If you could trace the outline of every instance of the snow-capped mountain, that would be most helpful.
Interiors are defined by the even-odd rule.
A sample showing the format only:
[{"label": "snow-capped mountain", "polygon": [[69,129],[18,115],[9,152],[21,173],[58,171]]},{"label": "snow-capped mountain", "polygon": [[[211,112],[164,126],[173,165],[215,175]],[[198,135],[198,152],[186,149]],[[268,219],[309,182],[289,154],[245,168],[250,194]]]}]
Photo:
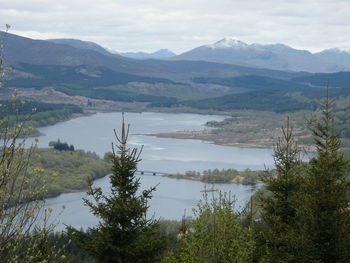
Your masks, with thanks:
[{"label": "snow-capped mountain", "polygon": [[329,59],[334,55],[321,53],[313,54],[306,50],[298,50],[283,44],[274,44],[266,45],[254,43],[255,44],[248,44],[236,39],[228,38],[224,38],[212,44],[200,46],[173,58],[179,60],[200,60],[221,63],[233,64],[251,67],[266,68],[280,70],[302,71],[313,72],[332,72],[346,70],[350,70],[350,54],[347,53],[348,56],[341,55],[347,58]]},{"label": "snow-capped mountain", "polygon": [[238,49],[245,48],[249,47],[247,46],[249,45],[239,40],[234,39],[230,38],[225,38],[218,41],[213,44],[207,46],[213,49],[218,48],[233,48]]}]

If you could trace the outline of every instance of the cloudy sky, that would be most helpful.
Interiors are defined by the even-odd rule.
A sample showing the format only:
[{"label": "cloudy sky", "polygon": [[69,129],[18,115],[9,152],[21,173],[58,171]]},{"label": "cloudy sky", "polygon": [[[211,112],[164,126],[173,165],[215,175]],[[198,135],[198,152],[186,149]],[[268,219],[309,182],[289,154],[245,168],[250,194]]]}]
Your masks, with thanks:
[{"label": "cloudy sky", "polygon": [[105,47],[118,51],[153,51],[163,48],[168,48],[178,53],[191,49],[200,45],[212,43],[224,37],[232,37],[248,43],[284,43],[296,48],[307,49],[315,52],[323,49],[335,47],[350,49],[350,0],[344,0],[0,0],[0,23],[12,25],[10,32],[28,37],[40,39],[57,38],[75,38],[96,42]]}]

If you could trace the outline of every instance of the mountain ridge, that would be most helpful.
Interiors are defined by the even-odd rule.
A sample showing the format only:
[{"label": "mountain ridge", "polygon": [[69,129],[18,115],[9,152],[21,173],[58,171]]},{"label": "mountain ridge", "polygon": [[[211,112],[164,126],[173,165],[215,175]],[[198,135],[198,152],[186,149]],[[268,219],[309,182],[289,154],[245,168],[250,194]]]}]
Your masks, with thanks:
[{"label": "mountain ridge", "polygon": [[5,61],[8,66],[16,67],[21,63],[36,65],[80,66],[85,65],[92,67],[103,67],[111,69],[114,71],[119,72],[136,75],[169,79],[175,81],[186,82],[190,82],[192,77],[199,77],[208,75],[209,74],[216,77],[225,76],[234,76],[244,74],[253,74],[274,76],[280,78],[287,78],[306,73],[298,73],[258,68],[247,67],[230,64],[221,64],[203,61],[163,60],[152,59],[138,60],[121,56],[117,54],[109,55],[105,55],[91,49],[73,47],[66,44],[59,44],[44,40],[36,40],[20,36],[13,34],[7,33],[4,38],[4,53]]},{"label": "mountain ridge", "polygon": [[68,45],[75,48],[91,50],[96,51],[102,54],[107,55],[114,55],[105,48],[94,42],[90,41],[85,41],[78,39],[63,38],[61,39],[47,39],[46,41],[52,42],[52,43]]},{"label": "mountain ridge", "polygon": [[350,70],[350,53],[341,53],[348,55],[348,58],[344,60],[339,57],[336,61],[332,61],[328,58],[334,53],[328,55],[327,59],[321,52],[313,54],[309,51],[296,49],[282,43],[264,45],[256,43],[248,44],[239,40],[231,38],[224,38],[214,43],[200,46],[185,52],[173,58],[175,60],[185,60],[208,61],[218,63],[225,63],[245,66],[288,71],[304,71],[313,73],[320,72],[326,73],[339,71]]}]

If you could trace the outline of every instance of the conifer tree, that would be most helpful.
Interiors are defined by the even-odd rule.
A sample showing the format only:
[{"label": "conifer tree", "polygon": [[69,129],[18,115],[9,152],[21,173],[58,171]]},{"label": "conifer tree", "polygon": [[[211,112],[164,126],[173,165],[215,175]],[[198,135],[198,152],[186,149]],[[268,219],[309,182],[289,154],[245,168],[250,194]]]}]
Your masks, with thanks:
[{"label": "conifer tree", "polygon": [[310,122],[310,128],[313,134],[317,153],[316,157],[310,160],[304,187],[304,200],[299,205],[299,237],[303,246],[299,248],[304,251],[304,253],[307,257],[304,262],[314,262],[331,263],[350,262],[350,244],[349,240],[350,222],[349,203],[347,194],[349,190],[349,186],[346,180],[346,171],[348,164],[340,153],[341,142],[339,136],[336,135],[334,129],[334,120],[332,112],[332,106],[333,102],[328,96],[328,88],[327,90],[327,98],[323,105],[322,115],[319,120],[314,120]]},{"label": "conifer tree", "polygon": [[254,245],[254,241],[252,237],[252,232],[250,228],[242,226],[239,218],[239,214],[235,209],[235,200],[225,193],[219,192],[217,196],[213,195],[213,197],[209,200],[207,195],[204,195],[204,199],[198,203],[197,209],[194,209],[195,218],[190,229],[183,234],[179,253],[169,262],[184,263],[229,263],[233,262],[240,263],[247,263],[252,262],[252,258]]},{"label": "conifer tree", "polygon": [[282,136],[278,141],[274,148],[274,160],[276,171],[273,173],[268,170],[263,178],[266,189],[270,194],[261,197],[263,226],[259,231],[258,239],[261,247],[266,247],[267,252],[266,259],[271,262],[295,262],[295,249],[292,244],[292,235],[296,217],[296,209],[295,204],[296,196],[300,190],[301,183],[302,179],[301,174],[301,168],[300,151],[294,139],[293,131],[288,118],[286,127],[282,127]]},{"label": "conifer tree", "polygon": [[260,249],[266,243],[266,255],[262,258],[270,262],[339,263],[350,262],[350,244],[349,240],[350,218],[348,196],[349,186],[346,180],[346,171],[348,164],[339,152],[341,144],[339,137],[334,133],[334,120],[332,112],[332,103],[327,94],[327,98],[322,106],[321,118],[310,121],[309,126],[314,138],[316,149],[316,156],[307,163],[302,163],[298,157],[298,151],[294,144],[290,128],[285,129],[283,140],[278,143],[275,149],[275,162],[277,173],[276,177],[269,177],[266,181],[266,188],[270,191],[270,196],[262,198],[263,222],[260,239]]},{"label": "conifer tree", "polygon": [[121,263],[156,262],[163,252],[165,244],[163,237],[158,233],[158,222],[152,218],[147,219],[148,202],[152,196],[155,187],[144,190],[139,194],[140,180],[135,177],[135,174],[140,157],[141,150],[135,148],[131,149],[127,148],[127,142],[129,131],[129,125],[126,129],[123,119],[120,139],[115,131],[115,134],[119,145],[115,147],[112,143],[113,153],[111,157],[112,163],[112,175],[110,176],[111,190],[111,194],[107,196],[103,194],[101,188],[94,188],[90,181],[90,188],[87,194],[92,197],[93,201],[89,199],[84,200],[85,204],[89,207],[93,214],[100,219],[99,223],[96,227],[90,228],[86,232],[69,227],[68,232],[72,235],[78,246],[87,252],[96,262],[111,263]]}]

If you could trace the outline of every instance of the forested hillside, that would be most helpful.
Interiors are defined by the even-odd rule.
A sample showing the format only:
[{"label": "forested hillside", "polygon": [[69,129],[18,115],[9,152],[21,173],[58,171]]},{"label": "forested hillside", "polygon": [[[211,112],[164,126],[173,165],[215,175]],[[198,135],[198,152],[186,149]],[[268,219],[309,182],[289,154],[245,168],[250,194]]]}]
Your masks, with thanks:
[{"label": "forested hillside", "polygon": [[53,149],[37,149],[35,157],[31,161],[30,166],[42,169],[43,174],[42,179],[46,181],[45,191],[40,198],[54,197],[62,193],[88,189],[88,180],[90,179],[94,180],[105,176],[111,172],[111,167],[109,162],[100,158],[97,154],[80,150],[75,150],[71,151],[63,150],[61,151]]},{"label": "forested hillside", "polygon": [[75,114],[83,114],[83,109],[77,105],[65,104],[53,104],[29,101],[23,101],[17,100],[14,96],[12,101],[4,100],[0,101],[0,109],[2,116],[2,121],[6,123],[8,117],[11,125],[15,125],[16,122],[20,122],[24,123],[25,127],[31,129],[22,132],[21,136],[27,135],[34,136],[38,136],[39,132],[36,128],[45,126],[52,125],[58,122],[68,120]]}]

